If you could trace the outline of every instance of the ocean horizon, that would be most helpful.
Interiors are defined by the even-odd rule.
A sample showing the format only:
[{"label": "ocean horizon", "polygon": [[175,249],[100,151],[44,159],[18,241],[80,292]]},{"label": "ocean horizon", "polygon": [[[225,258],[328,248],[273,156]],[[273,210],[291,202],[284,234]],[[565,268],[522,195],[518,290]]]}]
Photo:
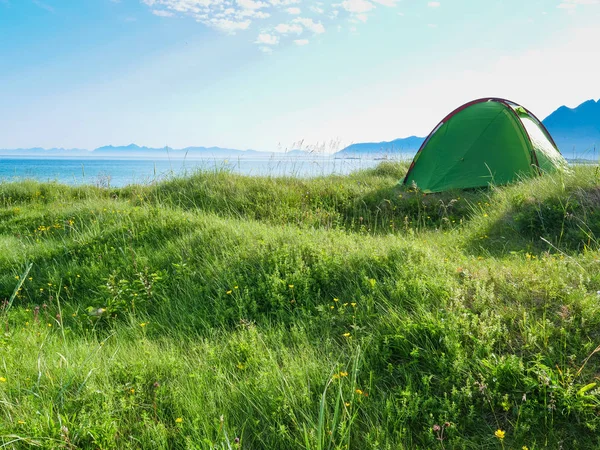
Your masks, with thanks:
[{"label": "ocean horizon", "polygon": [[190,175],[199,171],[226,171],[242,175],[257,176],[273,176],[314,177],[334,174],[345,175],[357,170],[372,168],[384,160],[405,161],[413,157],[409,154],[391,158],[336,158],[331,155],[318,155],[313,157],[251,158],[170,158],[94,157],[78,158],[55,156],[50,157],[0,156],[0,182],[12,182],[26,180],[34,180],[44,182],[57,182],[70,185],[94,185],[102,187],[121,187],[132,184],[152,184],[175,177]]}]

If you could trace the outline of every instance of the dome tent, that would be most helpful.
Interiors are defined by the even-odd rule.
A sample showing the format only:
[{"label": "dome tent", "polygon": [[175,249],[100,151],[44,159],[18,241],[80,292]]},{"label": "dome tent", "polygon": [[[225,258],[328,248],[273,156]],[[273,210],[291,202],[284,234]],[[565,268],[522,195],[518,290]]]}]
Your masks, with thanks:
[{"label": "dome tent", "polygon": [[549,133],[541,122],[527,109],[507,100],[498,98],[485,98],[472,101],[460,107],[451,113],[439,123],[426,139],[417,153],[404,180],[404,185],[415,186],[423,192],[439,192],[452,189],[483,187],[493,184],[506,184],[525,176],[532,176],[565,168],[566,163]]}]

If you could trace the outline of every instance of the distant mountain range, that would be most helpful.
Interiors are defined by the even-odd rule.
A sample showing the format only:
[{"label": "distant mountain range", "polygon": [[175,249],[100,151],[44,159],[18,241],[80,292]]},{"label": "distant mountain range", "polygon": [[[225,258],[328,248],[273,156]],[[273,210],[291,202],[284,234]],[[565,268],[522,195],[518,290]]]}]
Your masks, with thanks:
[{"label": "distant mountain range", "polygon": [[413,153],[418,150],[425,139],[424,137],[411,136],[406,138],[400,138],[389,142],[367,143],[361,143],[353,144],[334,154],[337,157],[358,157],[366,155],[378,155],[380,156]]},{"label": "distant mountain range", "polygon": [[126,146],[103,146],[93,150],[56,148],[46,149],[41,148],[19,149],[0,149],[0,156],[23,156],[38,157],[42,156],[71,157],[128,158],[143,157],[174,158],[228,158],[261,157],[266,158],[275,156],[279,157],[284,156],[293,157],[306,156],[310,153],[300,150],[295,150],[284,153],[264,152],[253,150],[241,150],[217,147],[189,147],[181,149],[174,149],[169,147],[153,148],[131,144]]},{"label": "distant mountain range", "polygon": [[[193,158],[204,158],[208,157],[219,158],[267,157],[305,157],[311,155],[310,151],[294,150],[284,153],[264,152],[253,150],[241,150],[216,147],[189,147],[181,149],[173,149],[169,147],[156,148],[142,147],[135,144],[124,146],[104,146],[94,150],[53,148],[49,149],[36,148],[24,149],[0,149],[0,156],[23,156],[87,157],[122,158],[148,156],[154,157]],[[600,147],[600,101],[589,100],[574,108],[562,106],[547,117],[543,121],[562,153],[571,158],[597,158]],[[350,145],[334,154],[336,158],[368,157],[372,158],[413,154],[418,150],[426,137],[411,136],[387,142],[367,143],[357,143]]]},{"label": "distant mountain range", "polygon": [[[560,150],[564,155],[570,158],[597,158],[600,151],[600,101],[589,100],[574,108],[562,106],[555,111],[542,121],[552,136]],[[413,153],[418,150],[426,138],[423,137],[412,136],[387,142],[371,143],[360,143],[351,145],[335,154],[340,157],[358,157],[368,155],[393,155],[405,153]]]},{"label": "distant mountain range", "polygon": [[208,156],[230,157],[243,156],[257,156],[271,153],[261,152],[253,150],[241,150],[217,147],[188,147],[181,149],[175,149],[168,147],[157,148],[141,147],[134,144],[126,146],[106,146],[98,148],[92,151],[93,155],[104,156],[134,156],[142,154],[179,157]]},{"label": "distant mountain range", "polygon": [[554,139],[562,153],[576,157],[586,157],[590,156],[597,157],[600,149],[600,101],[589,100],[574,108],[569,108],[563,105],[547,117],[543,122]]}]

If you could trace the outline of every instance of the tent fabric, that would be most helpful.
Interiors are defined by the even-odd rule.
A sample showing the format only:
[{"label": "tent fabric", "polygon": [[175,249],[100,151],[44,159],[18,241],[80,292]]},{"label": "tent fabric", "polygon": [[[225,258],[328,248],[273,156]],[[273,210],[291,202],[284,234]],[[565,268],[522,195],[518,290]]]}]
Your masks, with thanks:
[{"label": "tent fabric", "polygon": [[528,134],[537,158],[539,168],[544,172],[550,172],[558,168],[562,169],[566,168],[566,162],[551,140],[539,125],[536,119],[532,117],[528,114],[527,116],[519,116]]},{"label": "tent fabric", "polygon": [[527,109],[506,100],[489,98],[474,101],[460,107],[444,119],[432,132],[425,141],[413,161],[404,181],[404,185],[415,186],[424,192],[437,192],[453,189],[484,187],[490,184],[506,184],[525,176],[533,176],[565,167],[566,163],[544,126]]}]

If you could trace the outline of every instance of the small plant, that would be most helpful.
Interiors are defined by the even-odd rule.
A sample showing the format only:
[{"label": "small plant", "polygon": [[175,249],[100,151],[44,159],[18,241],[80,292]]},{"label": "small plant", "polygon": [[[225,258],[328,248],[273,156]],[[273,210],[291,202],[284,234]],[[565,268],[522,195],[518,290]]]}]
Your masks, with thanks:
[{"label": "small plant", "polygon": [[125,278],[121,278],[117,272],[112,273],[101,287],[105,294],[105,306],[98,309],[93,309],[89,312],[93,315],[116,318],[125,316],[129,314],[137,314],[145,312],[157,301],[160,296],[165,273],[160,271],[156,272],[150,272],[146,267],[144,271],[138,272],[132,280]]}]

